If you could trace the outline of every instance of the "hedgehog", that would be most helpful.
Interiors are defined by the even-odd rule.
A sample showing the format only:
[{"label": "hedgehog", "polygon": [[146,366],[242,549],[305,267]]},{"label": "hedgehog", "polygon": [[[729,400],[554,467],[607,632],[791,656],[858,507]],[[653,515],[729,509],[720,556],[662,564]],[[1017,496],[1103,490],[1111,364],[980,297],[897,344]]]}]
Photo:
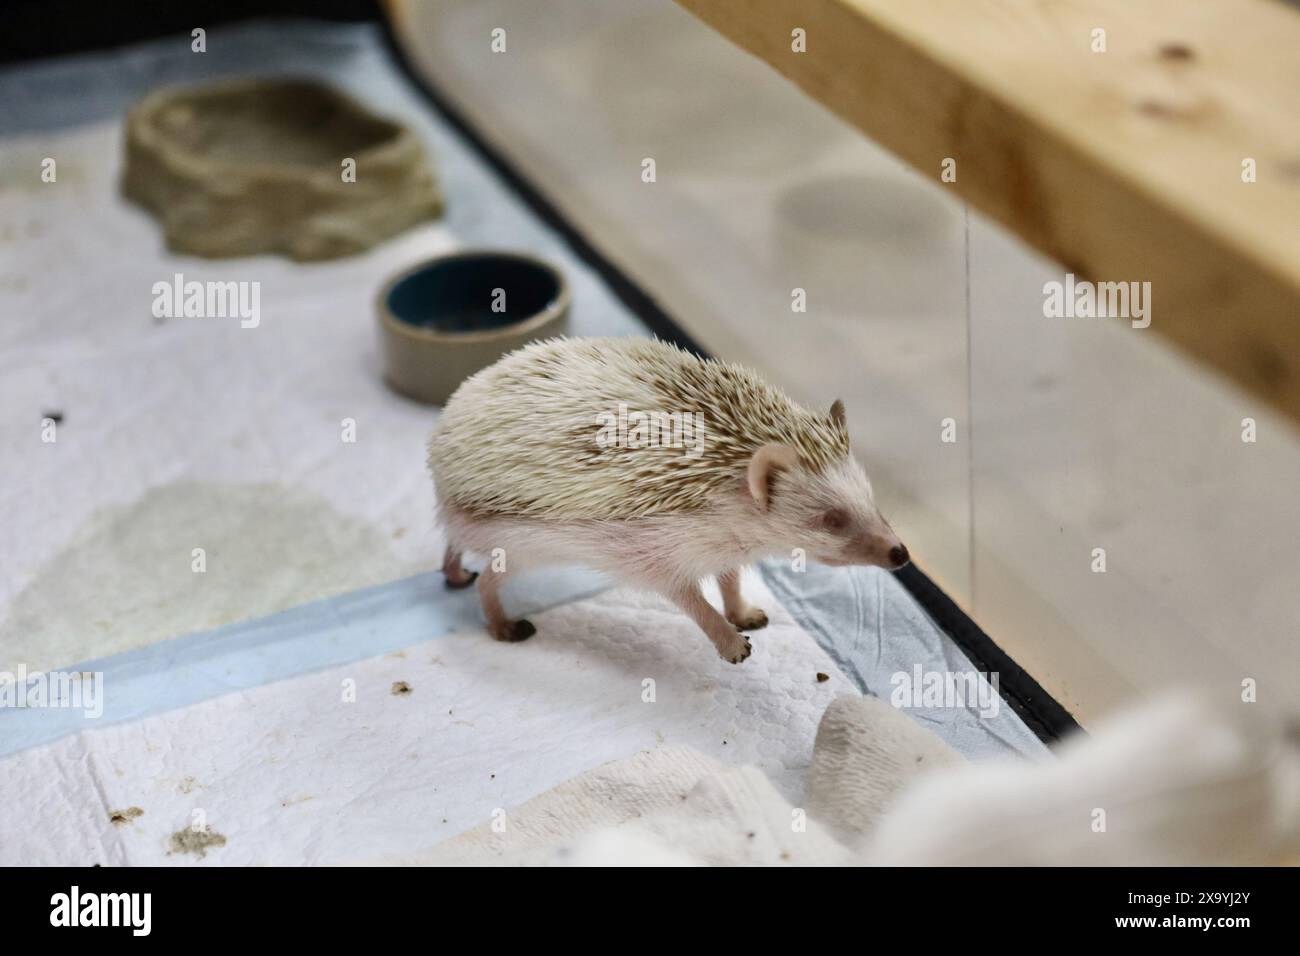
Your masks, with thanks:
[{"label": "hedgehog", "polygon": [[[802,554],[832,566],[872,565],[896,570],[909,562],[908,550],[878,510],[866,472],[851,456],[844,405],[837,399],[826,414],[806,410],[746,368],[695,355],[663,341],[634,338],[560,338],[530,343],[465,380],[448,400],[429,441],[428,462],[447,545],[442,569],[448,588],[465,588],[476,581],[489,632],[500,641],[521,641],[536,633],[530,621],[508,619],[499,592],[508,577],[541,565],[580,565],[608,573],[621,583],[658,592],[684,611],[709,638],[722,660],[740,664],[753,650],[744,633],[767,625],[766,612],[745,602],[740,587],[742,568],[762,558]],[[700,583],[716,576],[724,607],[721,613],[705,598]],[[461,561],[466,552],[492,558],[481,572],[468,572]]]}]

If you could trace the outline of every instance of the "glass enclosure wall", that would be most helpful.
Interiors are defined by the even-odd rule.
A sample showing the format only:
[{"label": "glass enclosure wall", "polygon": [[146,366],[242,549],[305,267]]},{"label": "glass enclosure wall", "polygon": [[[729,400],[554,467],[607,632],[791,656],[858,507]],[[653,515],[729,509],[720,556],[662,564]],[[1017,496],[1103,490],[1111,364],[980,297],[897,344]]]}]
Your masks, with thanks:
[{"label": "glass enclosure wall", "polygon": [[1048,317],[1050,290],[1070,283],[1065,268],[1030,254],[995,227],[982,225],[972,231],[971,388],[974,438],[972,592],[974,617],[1065,703],[1084,716],[1169,683],[1190,681],[1238,695],[1245,680],[1256,681],[1261,694],[1280,701],[1300,698],[1300,657],[1295,644],[1300,622],[1300,507],[1295,492],[1300,472],[1300,434],[1295,424],[1172,347],[1158,334],[1162,315],[1159,288],[1149,289],[1149,315],[1127,319]]}]

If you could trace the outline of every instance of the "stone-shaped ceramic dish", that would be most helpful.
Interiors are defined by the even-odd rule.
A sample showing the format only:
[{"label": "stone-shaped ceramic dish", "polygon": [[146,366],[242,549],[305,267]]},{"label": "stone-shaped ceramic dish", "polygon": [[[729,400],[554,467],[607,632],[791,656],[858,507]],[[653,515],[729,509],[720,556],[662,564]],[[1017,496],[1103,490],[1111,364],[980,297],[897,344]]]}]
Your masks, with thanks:
[{"label": "stone-shaped ceramic dish", "polygon": [[[122,191],[161,220],[170,250],[209,258],[278,253],[300,261],[329,259],[361,252],[419,222],[439,216],[443,204],[424,150],[411,130],[373,113],[340,92],[311,81],[292,79],[254,79],[160,90],[148,96],[129,112],[126,122],[126,163]],[[355,163],[355,181],[349,181],[349,160]]]},{"label": "stone-shaped ceramic dish", "polygon": [[397,392],[427,403],[443,405],[464,379],[530,341],[561,335],[565,333],[571,294],[561,273],[543,261],[517,252],[467,251],[430,259],[394,276],[380,291],[377,304],[386,380]]}]

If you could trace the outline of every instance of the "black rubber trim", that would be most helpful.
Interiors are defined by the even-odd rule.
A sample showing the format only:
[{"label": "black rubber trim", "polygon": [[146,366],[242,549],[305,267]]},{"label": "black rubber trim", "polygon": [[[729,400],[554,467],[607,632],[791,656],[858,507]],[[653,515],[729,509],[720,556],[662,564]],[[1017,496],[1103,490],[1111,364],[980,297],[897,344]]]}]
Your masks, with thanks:
[{"label": "black rubber trim", "polygon": [[[648,293],[590,243],[582,233],[515,166],[492,146],[446,96],[413,68],[401,48],[387,20],[382,21],[389,54],[398,69],[442,117],[533,212],[563,238],[575,255],[600,275],[615,296],[657,336],[703,357],[709,355]],[[937,586],[927,575],[913,564],[894,573],[900,583],[981,672],[997,674],[1000,695],[1043,743],[1050,743],[1081,729],[1069,712],[1048,694],[1036,680],[1007,654]]]}]

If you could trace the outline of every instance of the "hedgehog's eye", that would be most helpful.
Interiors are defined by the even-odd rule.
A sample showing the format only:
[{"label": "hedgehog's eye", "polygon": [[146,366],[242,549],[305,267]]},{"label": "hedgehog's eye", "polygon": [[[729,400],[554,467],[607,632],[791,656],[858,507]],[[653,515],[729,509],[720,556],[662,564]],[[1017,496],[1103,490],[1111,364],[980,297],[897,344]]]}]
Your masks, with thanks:
[{"label": "hedgehog's eye", "polygon": [[820,526],[825,530],[835,532],[843,531],[849,525],[849,519],[847,514],[843,509],[833,508],[822,513],[819,519]]}]

